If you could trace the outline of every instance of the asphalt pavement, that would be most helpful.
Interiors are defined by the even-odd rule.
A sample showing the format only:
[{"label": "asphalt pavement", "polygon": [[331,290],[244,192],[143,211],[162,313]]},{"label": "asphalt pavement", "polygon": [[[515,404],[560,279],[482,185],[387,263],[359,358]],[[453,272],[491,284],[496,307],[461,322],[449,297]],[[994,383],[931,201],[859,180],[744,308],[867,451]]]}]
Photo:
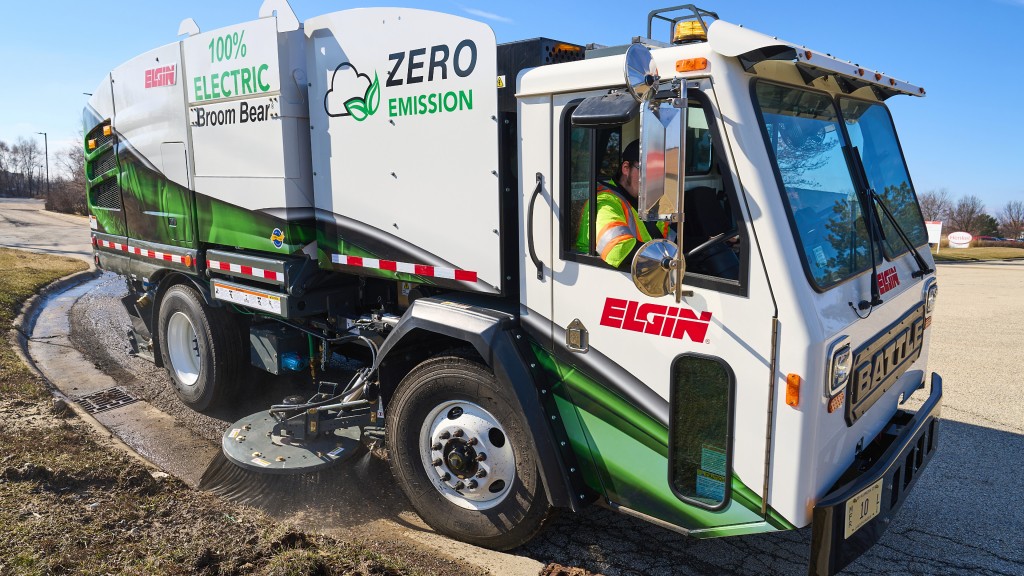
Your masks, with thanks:
[{"label": "asphalt pavement", "polygon": [[[1024,390],[1017,364],[1024,355],[1024,301],[1019,296],[1024,286],[1024,262],[938,265],[940,295],[931,330],[929,368],[943,375],[945,385],[940,449],[881,542],[849,567],[843,574],[1024,575],[1024,482],[1020,479],[1024,466]],[[775,534],[697,541],[597,506],[579,514],[562,514],[548,529],[522,548],[492,557],[480,565],[497,574],[528,571],[548,562],[584,567],[607,575],[676,574],[805,574],[810,542],[809,529]],[[127,355],[123,333],[129,322],[117,303],[123,285],[109,275],[97,279],[71,307],[72,345],[83,350],[105,350],[105,358],[83,363],[83,371],[98,363],[110,377],[144,398],[152,398],[160,413],[208,440],[235,414],[218,414],[211,420],[190,415],[169,396],[164,372]],[[339,490],[367,496],[366,486],[379,487],[379,496],[362,498],[359,514],[353,517],[350,506],[326,505],[318,522],[328,532],[333,521],[350,530],[403,530],[413,539],[435,547],[438,540],[416,518],[393,485],[386,465],[375,455],[352,471],[341,472],[331,480],[307,485],[309,501],[294,504],[300,515],[302,505],[331,499]],[[90,260],[87,222],[32,213],[30,206],[0,200],[0,244],[48,252],[67,252]],[[472,558],[472,547],[448,541],[447,550]],[[33,233],[34,226],[44,227],[46,232]],[[46,245],[57,238],[62,246]]]},{"label": "asphalt pavement", "polygon": [[40,199],[8,198],[0,198],[0,245],[36,252],[72,256],[92,263],[92,251],[89,225],[87,217],[62,214],[43,210],[44,201]]}]

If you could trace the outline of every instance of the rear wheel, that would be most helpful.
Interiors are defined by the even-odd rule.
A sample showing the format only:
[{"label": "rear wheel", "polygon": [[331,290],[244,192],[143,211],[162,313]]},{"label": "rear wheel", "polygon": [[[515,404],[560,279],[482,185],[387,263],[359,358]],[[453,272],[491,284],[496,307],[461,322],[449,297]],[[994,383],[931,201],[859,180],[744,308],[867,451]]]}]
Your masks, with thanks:
[{"label": "rear wheel", "polygon": [[391,467],[397,481],[425,522],[439,532],[465,542],[498,550],[507,550],[525,543],[539,531],[551,510],[540,477],[535,454],[521,417],[514,407],[517,400],[500,387],[492,374],[479,363],[460,356],[440,356],[425,361],[412,370],[401,382],[388,408],[387,437]]},{"label": "rear wheel", "polygon": [[200,411],[212,408],[222,401],[232,387],[232,379],[238,376],[241,365],[241,340],[236,325],[225,310],[208,307],[195,289],[186,285],[175,285],[168,290],[162,299],[159,312],[159,330],[161,354],[179,399],[191,408]]}]

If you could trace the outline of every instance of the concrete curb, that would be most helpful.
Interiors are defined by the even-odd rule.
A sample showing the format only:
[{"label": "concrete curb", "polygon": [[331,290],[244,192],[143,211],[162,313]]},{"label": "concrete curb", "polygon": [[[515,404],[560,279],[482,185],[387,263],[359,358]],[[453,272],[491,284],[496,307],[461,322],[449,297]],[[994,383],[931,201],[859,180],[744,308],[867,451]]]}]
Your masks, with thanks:
[{"label": "concrete curb", "polygon": [[76,416],[91,427],[102,437],[107,439],[111,446],[122,451],[153,472],[163,473],[162,470],[121,440],[92,416],[58,389],[40,370],[28,353],[28,336],[34,328],[39,312],[49,297],[55,296],[95,279],[103,273],[94,267],[62,278],[46,286],[23,303],[20,312],[13,322],[7,338],[15,353],[26,366],[30,372],[43,382],[54,399],[61,399]]}]

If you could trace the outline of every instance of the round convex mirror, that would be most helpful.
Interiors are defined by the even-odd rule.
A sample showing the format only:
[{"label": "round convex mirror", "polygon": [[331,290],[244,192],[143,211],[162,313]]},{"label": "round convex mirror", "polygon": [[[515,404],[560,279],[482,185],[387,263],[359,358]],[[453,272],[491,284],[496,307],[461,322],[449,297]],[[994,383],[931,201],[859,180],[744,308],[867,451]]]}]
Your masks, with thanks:
[{"label": "round convex mirror", "polygon": [[[675,290],[675,283],[682,280],[682,276],[685,270],[685,260],[677,257],[678,249],[675,243],[664,239],[657,239],[644,244],[635,256],[632,265],[632,277],[635,285],[643,294],[653,297],[661,297],[671,293]],[[681,268],[676,272],[677,260]]]},{"label": "round convex mirror", "polygon": [[649,49],[641,44],[633,44],[627,49],[624,67],[625,79],[631,95],[639,102],[644,102],[654,95],[652,90],[656,88],[660,79],[656,65]]}]

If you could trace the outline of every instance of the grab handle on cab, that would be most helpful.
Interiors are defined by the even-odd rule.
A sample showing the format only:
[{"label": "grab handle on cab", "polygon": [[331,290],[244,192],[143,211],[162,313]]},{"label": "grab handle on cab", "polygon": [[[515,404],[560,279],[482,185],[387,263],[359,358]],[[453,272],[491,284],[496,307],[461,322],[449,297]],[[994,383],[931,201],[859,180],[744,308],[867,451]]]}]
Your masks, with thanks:
[{"label": "grab handle on cab", "polygon": [[531,260],[537,266],[537,280],[543,280],[543,264],[537,255],[534,245],[533,236],[533,216],[535,203],[543,188],[543,177],[541,173],[537,171],[536,176],[537,183],[530,200],[527,216],[527,237],[528,249]]}]

